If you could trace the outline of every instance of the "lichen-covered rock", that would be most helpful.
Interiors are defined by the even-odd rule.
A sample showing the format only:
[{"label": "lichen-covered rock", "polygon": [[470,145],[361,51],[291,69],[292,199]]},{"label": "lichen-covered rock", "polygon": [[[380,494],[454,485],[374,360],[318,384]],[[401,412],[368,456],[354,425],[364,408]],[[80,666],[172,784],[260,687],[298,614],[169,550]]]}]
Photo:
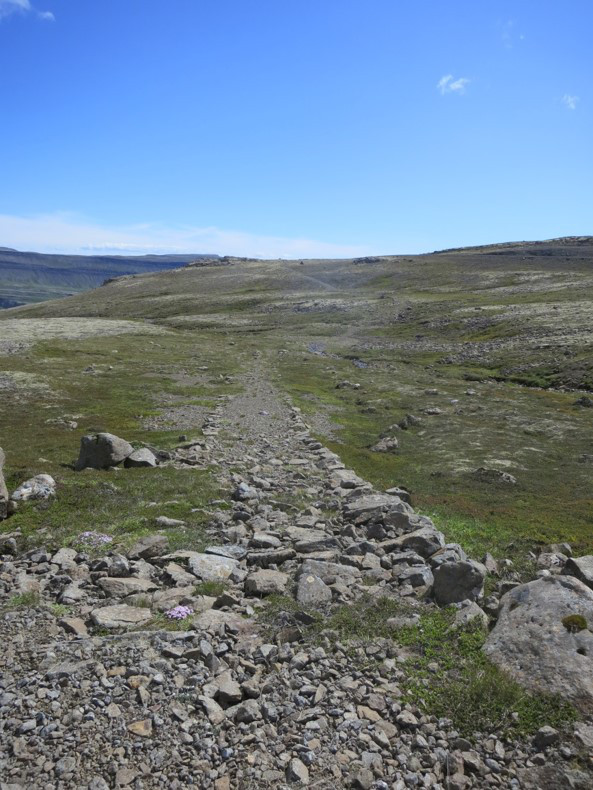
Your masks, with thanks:
[{"label": "lichen-covered rock", "polygon": [[310,606],[314,607],[331,602],[332,598],[331,588],[319,577],[313,574],[302,574],[299,578],[296,597],[298,602],[305,606]]},{"label": "lichen-covered rock", "polygon": [[103,469],[120,464],[135,451],[132,445],[126,441],[110,433],[103,432],[92,435],[82,436],[79,457],[74,468],[78,471],[86,468]]},{"label": "lichen-covered rock", "polygon": [[55,495],[56,483],[54,479],[49,475],[43,474],[39,474],[21,484],[11,495],[11,500],[15,502],[47,499]]},{"label": "lichen-covered rock", "polygon": [[[589,713],[593,711],[593,632],[593,591],[576,578],[565,576],[549,576],[518,586],[503,596],[498,620],[484,647],[486,654],[524,686],[536,691],[560,694],[581,710]],[[578,629],[569,627],[563,622],[574,616],[583,619],[588,627]]]}]

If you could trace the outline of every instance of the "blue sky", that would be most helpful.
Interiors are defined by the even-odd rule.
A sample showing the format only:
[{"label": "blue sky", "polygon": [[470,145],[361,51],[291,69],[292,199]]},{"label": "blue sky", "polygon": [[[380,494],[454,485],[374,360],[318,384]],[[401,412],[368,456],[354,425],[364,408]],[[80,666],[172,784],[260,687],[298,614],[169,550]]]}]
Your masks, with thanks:
[{"label": "blue sky", "polygon": [[0,245],[44,251],[121,252],[208,252],[289,257],[403,253],[498,241],[592,234],[593,198],[593,2],[586,0],[331,0],[0,0]]}]

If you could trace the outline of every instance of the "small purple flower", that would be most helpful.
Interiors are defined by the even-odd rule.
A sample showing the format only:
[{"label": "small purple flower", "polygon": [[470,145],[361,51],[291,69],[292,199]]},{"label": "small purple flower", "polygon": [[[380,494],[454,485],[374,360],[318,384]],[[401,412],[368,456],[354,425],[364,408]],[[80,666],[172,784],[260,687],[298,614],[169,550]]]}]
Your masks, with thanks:
[{"label": "small purple flower", "polygon": [[179,605],[165,612],[165,616],[172,620],[181,620],[185,619],[194,613],[193,609],[187,606]]},{"label": "small purple flower", "polygon": [[83,532],[79,537],[77,542],[96,548],[113,541],[111,536],[91,530]]}]

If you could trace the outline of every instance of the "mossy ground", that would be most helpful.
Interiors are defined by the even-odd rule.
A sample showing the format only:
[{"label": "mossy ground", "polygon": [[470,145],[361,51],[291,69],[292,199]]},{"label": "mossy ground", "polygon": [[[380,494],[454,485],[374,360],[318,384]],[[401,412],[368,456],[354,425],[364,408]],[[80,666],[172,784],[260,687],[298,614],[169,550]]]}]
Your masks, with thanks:
[{"label": "mossy ground", "polygon": [[[8,391],[1,404],[5,416],[0,426],[0,445],[7,449],[6,481],[11,490],[28,477],[43,472],[52,475],[58,483],[57,496],[44,503],[24,505],[2,528],[21,531],[25,545],[70,546],[83,531],[92,530],[112,536],[115,540],[107,548],[125,547],[141,536],[155,531],[154,520],[159,514],[186,521],[187,527],[166,530],[172,548],[202,548],[205,539],[203,526],[207,518],[208,502],[222,495],[212,470],[171,468],[74,471],[72,465],[77,456],[81,434],[104,430],[123,437],[140,447],[144,442],[165,450],[179,444],[179,430],[174,426],[151,432],[143,426],[143,419],[161,412],[163,395],[175,396],[175,406],[197,402],[213,404],[218,394],[232,392],[234,387],[221,378],[236,371],[237,363],[216,353],[218,340],[199,350],[193,337],[173,331],[163,336],[126,335],[39,343],[24,355],[1,357],[3,371],[34,374],[48,388]],[[51,421],[65,416],[76,420],[79,427],[73,431]],[[198,385],[184,374],[200,367],[207,367]],[[200,426],[195,427],[191,436],[201,438]],[[95,372],[86,371],[92,365]]]}]

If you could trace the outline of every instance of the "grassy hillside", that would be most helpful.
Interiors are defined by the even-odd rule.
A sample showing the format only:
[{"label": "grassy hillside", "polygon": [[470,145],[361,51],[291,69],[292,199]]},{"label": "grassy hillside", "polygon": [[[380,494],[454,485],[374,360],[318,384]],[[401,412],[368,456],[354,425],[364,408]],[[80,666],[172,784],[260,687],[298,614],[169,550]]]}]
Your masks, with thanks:
[{"label": "grassy hillside", "polygon": [[[0,317],[0,337],[9,337],[20,325],[25,336],[31,319],[131,319],[166,329],[168,342],[150,349],[153,363],[169,366],[173,347],[214,355],[221,373],[246,365],[258,353],[274,382],[292,396],[318,434],[352,467],[379,486],[403,485],[412,490],[414,505],[435,517],[450,539],[462,542],[475,556],[487,550],[527,564],[529,549],[567,539],[579,551],[593,551],[593,410],[573,404],[593,387],[593,239],[579,238],[451,251],[420,256],[393,256],[347,260],[267,261],[240,260],[133,277],[70,298],[4,311]],[[51,389],[60,392],[60,382],[51,383],[78,347],[54,343],[45,373]],[[0,356],[0,367],[31,374],[44,347],[26,358]],[[397,436],[400,446],[396,454],[378,453],[370,449],[383,434]],[[142,360],[141,344],[132,346],[120,371],[133,380],[134,359]],[[474,473],[480,467],[511,475],[517,482],[489,481]],[[24,434],[38,432],[40,416],[29,410]],[[421,420],[405,431],[395,426],[409,413]],[[143,412],[140,404],[126,420],[128,433]],[[31,458],[47,452],[31,439]],[[95,407],[97,425],[110,397],[107,389],[105,405]],[[121,345],[107,338],[102,355]],[[90,339],[85,347],[84,363],[92,358]],[[189,355],[178,367],[186,372],[191,367]],[[5,407],[6,426],[13,413]]]},{"label": "grassy hillside", "polygon": [[203,256],[191,255],[103,256],[50,255],[30,252],[23,252],[0,247],[0,308],[6,308],[22,304],[58,298],[99,286],[106,279],[123,275],[142,272],[153,272],[164,269],[175,268]]}]

